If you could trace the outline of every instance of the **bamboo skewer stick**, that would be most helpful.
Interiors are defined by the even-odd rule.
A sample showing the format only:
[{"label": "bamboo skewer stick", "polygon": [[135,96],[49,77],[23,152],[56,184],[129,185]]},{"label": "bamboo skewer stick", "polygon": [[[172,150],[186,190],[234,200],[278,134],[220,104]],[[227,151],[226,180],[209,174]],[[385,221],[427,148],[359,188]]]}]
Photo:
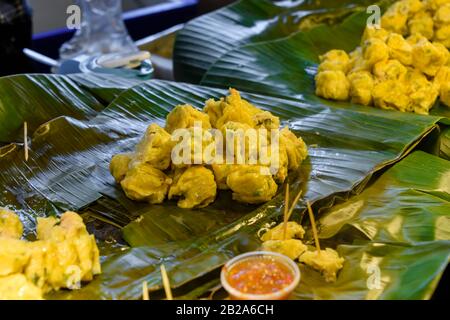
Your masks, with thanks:
[{"label": "bamboo skewer stick", "polygon": [[298,194],[296,196],[293,203],[292,204],[289,210],[288,215],[288,220],[289,220],[294,210],[302,195],[303,190],[300,190]]},{"label": "bamboo skewer stick", "polygon": [[143,299],[144,301],[148,301],[150,300],[149,295],[147,282],[145,282],[147,281],[143,282]]},{"label": "bamboo skewer stick", "polygon": [[287,240],[287,231],[289,216],[289,184],[287,184],[286,187],[285,199],[284,216],[283,235],[283,240]]},{"label": "bamboo skewer stick", "polygon": [[24,151],[25,161],[28,161],[29,156],[28,143],[28,128],[26,120],[24,123]]},{"label": "bamboo skewer stick", "polygon": [[167,300],[173,300],[173,297],[172,292],[170,286],[170,282],[164,265],[162,264],[160,268],[161,270],[162,279],[164,288],[166,294]]},{"label": "bamboo skewer stick", "polygon": [[315,241],[315,243],[317,250],[319,256],[321,251],[320,244],[317,229],[315,220],[313,212],[310,204],[308,200],[307,204],[308,210],[312,228]]}]

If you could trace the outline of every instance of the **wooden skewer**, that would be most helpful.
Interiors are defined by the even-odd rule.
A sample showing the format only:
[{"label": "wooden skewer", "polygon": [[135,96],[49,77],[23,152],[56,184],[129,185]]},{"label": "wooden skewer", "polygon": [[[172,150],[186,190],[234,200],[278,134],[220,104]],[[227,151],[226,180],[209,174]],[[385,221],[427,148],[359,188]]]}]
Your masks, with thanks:
[{"label": "wooden skewer", "polygon": [[28,132],[27,123],[25,120],[24,125],[24,151],[25,161],[28,161],[29,156],[28,147]]},{"label": "wooden skewer", "polygon": [[303,190],[300,190],[298,194],[296,196],[293,203],[292,204],[289,210],[288,215],[288,220],[289,220],[294,210],[302,195]]},{"label": "wooden skewer", "polygon": [[314,239],[315,239],[315,243],[317,250],[319,256],[321,251],[318,234],[315,221],[314,215],[310,204],[308,200],[307,204],[309,215],[313,231]]},{"label": "wooden skewer", "polygon": [[289,184],[286,185],[285,200],[284,215],[283,236],[283,240],[287,240],[287,231],[289,216]]},{"label": "wooden skewer", "polygon": [[149,295],[147,282],[145,282],[147,281],[143,282],[143,299],[144,301],[148,301],[150,300]]},{"label": "wooden skewer", "polygon": [[160,268],[161,270],[162,279],[164,288],[166,294],[167,300],[173,300],[173,297],[172,292],[170,286],[170,282],[164,265],[162,264]]}]

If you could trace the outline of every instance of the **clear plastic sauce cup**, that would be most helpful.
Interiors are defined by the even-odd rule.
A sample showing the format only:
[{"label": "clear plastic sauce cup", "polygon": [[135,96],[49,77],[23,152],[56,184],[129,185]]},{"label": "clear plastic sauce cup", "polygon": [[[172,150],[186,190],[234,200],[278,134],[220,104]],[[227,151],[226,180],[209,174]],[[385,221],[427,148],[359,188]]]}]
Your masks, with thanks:
[{"label": "clear plastic sauce cup", "polygon": [[228,262],[223,268],[221,274],[221,281],[224,288],[230,295],[231,300],[287,300],[300,282],[300,271],[296,263],[286,256],[273,252],[257,251],[244,254],[236,257]]}]

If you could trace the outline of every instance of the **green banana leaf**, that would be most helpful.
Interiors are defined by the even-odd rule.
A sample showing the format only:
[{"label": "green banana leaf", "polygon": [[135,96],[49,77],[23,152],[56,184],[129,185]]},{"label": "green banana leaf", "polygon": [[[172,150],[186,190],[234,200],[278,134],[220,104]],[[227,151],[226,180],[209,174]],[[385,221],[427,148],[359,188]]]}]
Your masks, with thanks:
[{"label": "green banana leaf", "polygon": [[241,0],[229,6],[198,18],[188,23],[184,29],[177,35],[174,53],[174,70],[177,81],[199,83],[205,73],[216,61],[228,52],[240,46],[273,40],[285,37],[297,32],[302,21],[309,18],[311,26],[320,23],[336,23],[357,8],[363,8],[374,3],[373,1],[365,0],[346,0],[324,1],[309,0],[289,1],[274,3],[267,0]]},{"label": "green banana leaf", "polygon": [[23,141],[23,136],[22,132],[25,120],[28,125],[29,132],[33,132],[38,127],[44,123],[54,118],[64,115],[69,116],[75,119],[85,120],[93,117],[105,107],[92,95],[82,90],[76,83],[65,77],[53,75],[20,75],[0,78],[0,143],[8,143],[12,142]]},{"label": "green banana leaf", "polygon": [[96,97],[105,104],[107,105],[120,95],[125,90],[130,88],[143,82],[143,80],[121,77],[114,75],[110,74],[92,73],[87,73],[85,74],[77,74],[69,75],[68,77],[79,85],[85,90],[89,92]]},{"label": "green banana leaf", "polygon": [[439,148],[440,152],[440,156],[445,159],[450,160],[450,128],[446,128],[442,133],[440,137],[440,143]]}]

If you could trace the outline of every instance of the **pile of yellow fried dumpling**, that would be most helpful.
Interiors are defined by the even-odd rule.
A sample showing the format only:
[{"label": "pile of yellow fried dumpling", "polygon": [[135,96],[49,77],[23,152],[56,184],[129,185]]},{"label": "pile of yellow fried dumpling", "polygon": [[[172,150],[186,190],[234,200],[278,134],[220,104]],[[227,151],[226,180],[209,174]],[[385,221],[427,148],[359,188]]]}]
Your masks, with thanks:
[{"label": "pile of yellow fried dumpling", "polygon": [[365,105],[372,105],[379,108],[396,110],[404,112],[414,112],[420,114],[427,114],[439,98],[443,104],[450,106],[450,52],[446,49],[450,47],[450,0],[402,0],[393,4],[381,18],[381,29],[374,26],[368,26],[364,32],[360,47],[348,54],[342,50],[332,50],[321,56],[316,81],[316,94],[323,98],[340,101],[350,101],[354,103]]}]

